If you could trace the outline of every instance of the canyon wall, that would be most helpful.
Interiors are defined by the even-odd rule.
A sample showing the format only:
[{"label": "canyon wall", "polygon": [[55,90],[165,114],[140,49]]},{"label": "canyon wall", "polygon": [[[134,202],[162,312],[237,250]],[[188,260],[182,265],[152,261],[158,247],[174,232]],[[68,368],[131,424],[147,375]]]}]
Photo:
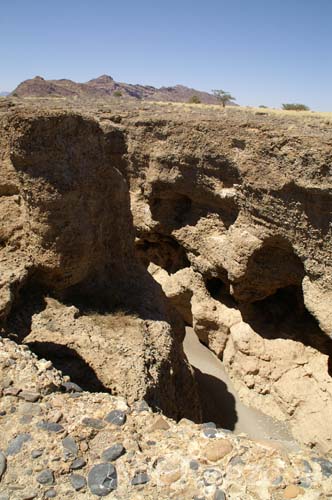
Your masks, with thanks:
[{"label": "canyon wall", "polygon": [[200,409],[191,369],[184,357],[182,346],[185,325],[192,325],[199,338],[222,359],[243,401],[280,420],[288,421],[297,440],[327,452],[332,451],[332,430],[328,420],[332,410],[331,354],[332,294],[331,215],[332,209],[331,134],[312,128],[239,113],[209,117],[166,117],[165,110],[155,113],[89,111],[86,115],[62,110],[16,109],[0,114],[3,133],[0,138],[1,194],[0,260],[1,268],[0,311],[4,334],[28,343],[35,351],[46,357],[55,353],[59,365],[66,359],[79,370],[91,369],[101,389],[121,394],[131,401],[144,397],[174,419],[183,416],[199,421]]},{"label": "canyon wall", "polygon": [[[222,359],[243,401],[282,421],[289,421],[295,437],[310,446],[317,446],[326,451],[332,450],[332,430],[329,420],[332,410],[331,356],[332,352],[332,283],[331,216],[332,212],[331,135],[323,135],[319,129],[286,124],[276,120],[238,114],[211,120],[172,120],[148,117],[125,119],[117,126],[102,118],[110,155],[129,180],[131,196],[131,208],[135,225],[137,254],[187,324],[192,325],[199,338]],[[123,138],[121,147],[114,139],[120,132]]]}]

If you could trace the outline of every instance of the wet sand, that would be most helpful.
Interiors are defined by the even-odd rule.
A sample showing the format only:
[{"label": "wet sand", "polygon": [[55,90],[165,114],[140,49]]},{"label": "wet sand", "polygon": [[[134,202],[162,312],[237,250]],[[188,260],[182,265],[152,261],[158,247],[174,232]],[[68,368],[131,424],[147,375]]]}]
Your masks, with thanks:
[{"label": "wet sand", "polygon": [[245,433],[251,438],[261,440],[271,440],[281,442],[287,448],[298,448],[286,424],[278,421],[253,408],[244,405],[239,399],[233,385],[224,368],[222,363],[208,348],[201,344],[192,328],[187,327],[184,343],[184,350],[190,363],[194,368],[199,390],[203,411],[203,418],[205,422],[210,421],[216,422],[217,426],[231,430],[236,433]]}]

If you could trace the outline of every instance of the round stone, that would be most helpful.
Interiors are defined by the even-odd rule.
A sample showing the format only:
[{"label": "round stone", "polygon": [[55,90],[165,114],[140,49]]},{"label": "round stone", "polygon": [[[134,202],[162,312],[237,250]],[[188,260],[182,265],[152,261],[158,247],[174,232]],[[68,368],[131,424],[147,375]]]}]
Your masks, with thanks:
[{"label": "round stone", "polygon": [[297,497],[303,490],[297,486],[295,485],[290,485],[285,488],[284,493],[283,495],[285,499],[292,499]]},{"label": "round stone", "polygon": [[72,463],[70,467],[73,470],[78,470],[82,468],[86,465],[86,461],[82,458],[76,458]]},{"label": "round stone", "polygon": [[189,464],[191,470],[197,471],[199,468],[199,462],[195,460],[191,460]]},{"label": "round stone", "polygon": [[48,432],[52,432],[57,433],[62,432],[64,429],[62,425],[58,423],[54,422],[50,422],[42,421],[38,423],[37,422],[37,427]]},{"label": "round stone", "polygon": [[35,459],[41,457],[43,453],[43,449],[35,449],[37,450],[32,450],[31,455],[32,458]]},{"label": "round stone", "polygon": [[8,455],[15,455],[20,452],[21,449],[24,443],[32,439],[30,434],[20,434],[10,441],[6,452],[8,457]]},{"label": "round stone", "polygon": [[133,486],[134,485],[140,485],[145,484],[150,480],[148,475],[146,473],[142,472],[137,472],[131,482]]},{"label": "round stone", "polygon": [[215,438],[217,434],[217,430],[216,429],[211,427],[206,427],[208,428],[203,428],[203,433],[205,437],[211,438]]},{"label": "round stone", "polygon": [[109,423],[111,423],[118,426],[123,426],[126,421],[126,415],[124,411],[120,410],[112,410],[105,418],[105,420]]},{"label": "round stone", "polygon": [[102,460],[106,462],[110,462],[114,461],[124,454],[126,450],[125,449],[122,444],[118,443],[120,444],[116,444],[109,448],[105,450],[102,454]]},{"label": "round stone", "polygon": [[319,457],[317,458],[313,458],[312,461],[317,463],[320,465],[322,473],[325,477],[330,477],[332,474],[332,462],[326,459]]},{"label": "round stone", "polygon": [[52,488],[52,489],[49,490],[45,492],[45,497],[48,498],[53,498],[57,496],[56,490]]},{"label": "round stone", "polygon": [[78,447],[75,441],[71,436],[67,436],[62,440],[62,444],[67,453],[71,454],[72,456],[76,457],[78,452]]},{"label": "round stone", "polygon": [[83,389],[77,384],[73,382],[64,382],[62,385],[66,392],[74,393],[72,392],[83,392]]},{"label": "round stone", "polygon": [[215,469],[206,469],[203,474],[204,482],[206,486],[213,485],[220,485],[222,482],[222,476],[220,471]]},{"label": "round stone", "polygon": [[54,483],[54,478],[53,473],[50,469],[46,469],[41,472],[41,473],[37,475],[36,479],[37,481],[38,482],[43,485],[50,485]]},{"label": "round stone", "polygon": [[222,490],[218,488],[217,487],[217,491],[216,489],[213,499],[214,500],[226,500],[226,496],[223,490]]},{"label": "round stone", "polygon": [[233,448],[232,445],[229,440],[225,439],[220,439],[215,441],[211,442],[208,443],[204,450],[205,450],[205,454],[206,458],[210,461],[215,462],[221,459],[231,452]]},{"label": "round stone", "polygon": [[207,423],[203,423],[201,427],[203,428],[201,429],[216,429],[216,424],[213,422],[205,422]]},{"label": "round stone", "polygon": [[102,420],[94,418],[87,417],[82,420],[82,424],[86,426],[94,429],[99,430],[103,429],[106,425]]},{"label": "round stone", "polygon": [[91,492],[97,496],[105,496],[117,488],[117,473],[115,468],[112,464],[108,463],[101,463],[93,466],[88,475],[88,485]]},{"label": "round stone", "polygon": [[82,489],[86,486],[86,479],[82,476],[78,474],[73,474],[70,476],[70,480],[71,484],[76,491],[78,491]]}]

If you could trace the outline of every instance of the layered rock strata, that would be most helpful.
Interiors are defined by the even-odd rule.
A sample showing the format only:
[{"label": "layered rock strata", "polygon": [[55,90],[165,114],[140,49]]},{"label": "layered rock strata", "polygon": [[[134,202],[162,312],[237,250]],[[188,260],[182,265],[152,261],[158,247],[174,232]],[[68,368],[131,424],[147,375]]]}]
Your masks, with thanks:
[{"label": "layered rock strata", "polygon": [[284,120],[233,111],[176,115],[175,111],[156,107],[152,118],[150,109],[125,109],[89,108],[85,117],[76,111],[50,110],[16,105],[1,115],[1,265],[1,311],[4,333],[26,341],[44,357],[57,350],[56,362],[75,353],[78,372],[83,362],[93,371],[98,389],[121,394],[131,402],[143,397],[175,419],[184,415],[197,421],[201,416],[192,373],[182,354],[183,324],[192,325],[199,338],[222,359],[243,401],[278,419],[289,422],[294,436],[304,444],[330,454],[332,447],[332,429],[328,422],[332,411],[331,356],[331,295],[332,291],[331,218],[331,128],[295,120]]}]

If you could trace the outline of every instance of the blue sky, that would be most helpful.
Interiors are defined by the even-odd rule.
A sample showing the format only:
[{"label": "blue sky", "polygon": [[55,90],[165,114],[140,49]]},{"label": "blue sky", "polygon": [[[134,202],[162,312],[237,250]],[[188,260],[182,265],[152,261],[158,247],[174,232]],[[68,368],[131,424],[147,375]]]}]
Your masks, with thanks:
[{"label": "blue sky", "polygon": [[121,81],[159,86],[179,83],[203,90],[219,88],[229,91],[237,98],[237,102],[244,105],[266,105],[278,107],[284,102],[303,102],[313,109],[332,111],[332,0],[190,0],[129,0],[124,1],[102,0],[0,0],[0,90],[11,90],[22,80],[38,75],[52,79],[64,77],[83,82],[105,73]]}]

